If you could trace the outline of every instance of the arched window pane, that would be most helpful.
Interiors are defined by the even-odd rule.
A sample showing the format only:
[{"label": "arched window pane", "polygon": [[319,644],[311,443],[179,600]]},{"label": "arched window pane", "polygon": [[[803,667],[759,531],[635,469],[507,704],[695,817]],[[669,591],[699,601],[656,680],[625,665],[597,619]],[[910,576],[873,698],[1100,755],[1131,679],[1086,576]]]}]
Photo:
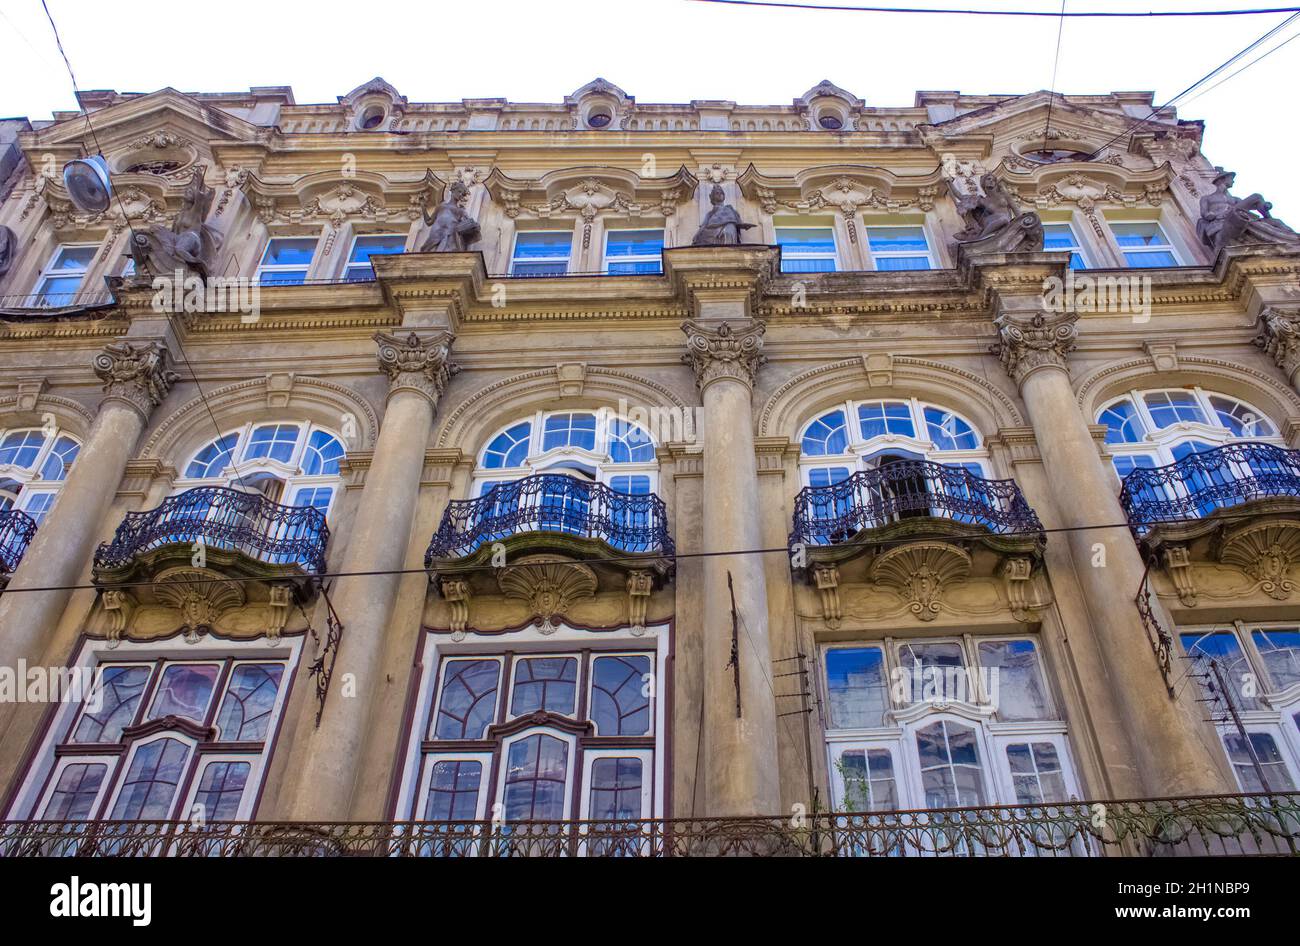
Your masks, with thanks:
[{"label": "arched window pane", "polygon": [[1162,430],[1180,422],[1207,422],[1203,411],[1194,394],[1188,391],[1155,391],[1144,394],[1144,400],[1158,429]]},{"label": "arched window pane", "polygon": [[861,433],[864,441],[887,434],[891,434],[911,437],[915,437],[915,428],[909,404],[903,402],[876,401],[859,405],[858,414]]},{"label": "arched window pane", "polygon": [[594,414],[586,413],[552,414],[545,419],[542,451],[568,446],[594,451],[595,443],[596,419]]},{"label": "arched window pane", "polygon": [[477,817],[477,802],[482,775],[482,763],[472,760],[449,760],[436,762],[433,766],[424,815],[426,821],[461,821],[472,820]]},{"label": "arched window pane", "polygon": [[251,769],[249,763],[241,761],[212,761],[205,766],[194,800],[194,804],[202,806],[201,811],[206,820],[234,820],[238,815],[239,808]]},{"label": "arched window pane", "polygon": [[539,733],[522,739],[511,745],[507,759],[503,802],[505,810],[504,817],[507,822],[519,820],[563,820],[566,816],[566,782],[569,746],[564,740],[543,733]]},{"label": "arched window pane", "polygon": [[185,476],[189,478],[210,478],[220,476],[223,470],[232,464],[232,454],[238,440],[238,434],[232,432],[209,444],[197,453],[186,469]]},{"label": "arched window pane", "polygon": [[11,431],[0,443],[0,465],[13,465],[24,468],[30,468],[34,463],[45,440],[43,433],[39,430]]},{"label": "arched window pane", "polygon": [[979,439],[971,426],[955,414],[933,407],[926,407],[923,412],[930,439],[938,450],[955,450],[974,449],[979,446]]},{"label": "arched window pane", "polygon": [[77,442],[66,436],[60,436],[56,441],[41,468],[41,478],[48,481],[60,481],[64,480],[79,452],[80,446]]},{"label": "arched window pane", "polygon": [[500,665],[497,660],[455,660],[448,663],[440,696],[434,734],[434,739],[482,739],[495,717]]},{"label": "arched window pane", "polygon": [[651,728],[649,691],[646,685],[651,669],[650,657],[642,655],[621,655],[594,658],[592,669],[592,706],[590,714],[599,735],[647,735]]},{"label": "arched window pane", "polygon": [[246,460],[262,458],[268,458],[287,464],[292,458],[299,434],[299,426],[291,424],[272,424],[254,428],[244,455]]},{"label": "arched window pane", "polygon": [[942,720],[917,731],[916,738],[926,808],[938,808],[986,805],[981,764],[975,730],[948,720]]},{"label": "arched window pane", "polygon": [[514,665],[514,681],[511,706],[512,715],[521,716],[544,710],[563,715],[573,715],[576,707],[577,659],[572,657],[555,658],[519,658]]},{"label": "arched window pane", "polygon": [[120,740],[122,729],[131,723],[150,675],[150,668],[143,666],[110,667],[104,668],[98,686],[103,695],[97,695],[90,700],[91,705],[100,704],[94,710],[85,712],[79,721],[72,737],[74,743],[114,743]]},{"label": "arched window pane", "polygon": [[649,435],[643,428],[621,419],[615,419],[610,424],[610,458],[613,463],[652,462],[655,458],[654,444]]},{"label": "arched window pane", "polygon": [[848,437],[844,412],[840,409],[827,414],[813,422],[802,437],[801,449],[804,456],[840,455],[848,450]]},{"label": "arched window pane", "polygon": [[223,741],[265,741],[269,724],[283,674],[283,664],[241,664],[234,669],[217,720],[220,736]]},{"label": "arched window pane", "polygon": [[1098,422],[1107,425],[1106,443],[1132,443],[1141,442],[1146,433],[1145,428],[1135,405],[1128,398],[1112,404],[1100,413]]},{"label": "arched window pane", "polygon": [[1245,438],[1269,437],[1276,435],[1276,429],[1270,421],[1258,411],[1237,400],[1219,395],[1211,395],[1209,400],[1220,422],[1232,432],[1234,436]]},{"label": "arched window pane", "polygon": [[204,720],[220,668],[218,664],[175,664],[166,666],[148,716],[149,720],[169,716],[182,717],[202,724]]},{"label": "arched window pane", "polygon": [[169,737],[144,746],[136,752],[123,782],[111,816],[115,820],[164,820],[169,817],[177,787],[181,779],[189,751],[186,745]]},{"label": "arched window pane", "polygon": [[484,451],[483,466],[490,469],[503,468],[512,468],[522,466],[528,455],[531,426],[531,422],[524,422],[511,427],[494,438]]},{"label": "arched window pane", "polygon": [[636,819],[641,817],[643,767],[641,758],[603,758],[595,760],[592,764],[590,779],[589,811],[588,817],[593,820],[617,820]]},{"label": "arched window pane", "polygon": [[106,772],[106,766],[102,764],[83,764],[68,765],[61,774],[59,780],[46,805],[41,817],[47,820],[70,821],[84,821],[90,818],[94,802]]},{"label": "arched window pane", "polygon": [[337,438],[323,430],[315,430],[310,436],[303,455],[302,470],[304,475],[337,475],[339,471],[339,462],[345,454],[344,447]]},{"label": "arched window pane", "polygon": [[1255,695],[1245,696],[1243,682],[1253,678],[1251,667],[1235,633],[1228,630],[1204,634],[1190,633],[1181,634],[1180,638],[1187,655],[1206,659],[1191,661],[1192,673],[1209,674],[1208,660],[1213,659],[1219,664],[1226,685],[1232,692],[1238,708],[1252,711],[1260,708],[1259,700]]}]

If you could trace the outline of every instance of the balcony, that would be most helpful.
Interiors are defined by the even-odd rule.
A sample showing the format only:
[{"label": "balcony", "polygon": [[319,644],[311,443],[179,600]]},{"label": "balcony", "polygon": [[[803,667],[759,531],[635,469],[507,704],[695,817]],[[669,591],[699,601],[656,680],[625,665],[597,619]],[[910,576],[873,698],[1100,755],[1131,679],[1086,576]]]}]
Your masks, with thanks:
[{"label": "balcony", "polygon": [[377,857],[475,856],[480,857],[683,857],[722,856],[873,857],[1037,857],[1294,855],[1300,853],[1300,794],[1257,794],[1179,798],[851,813],[814,813],[799,823],[787,816],[501,823],[492,821],[328,823],[210,822],[197,828],[190,822],[124,821],[79,822],[59,821],[0,822],[0,857],[43,856],[210,857],[215,856]]},{"label": "balcony", "polygon": [[37,526],[34,520],[24,512],[10,509],[0,512],[0,587],[4,584],[20,562],[36,532]]},{"label": "balcony", "polygon": [[72,314],[87,310],[109,307],[114,304],[113,294],[107,289],[101,289],[67,293],[45,292],[21,295],[10,295],[0,296],[0,317],[7,316],[56,315]]},{"label": "balcony", "polygon": [[102,585],[135,580],[145,572],[155,572],[180,559],[199,569],[225,566],[234,573],[269,578],[306,578],[323,573],[328,532],[323,512],[312,507],[281,506],[258,494],[222,487],[199,487],[167,498],[155,509],[128,513],[116,531],[112,541],[99,546],[94,557],[94,580]]}]

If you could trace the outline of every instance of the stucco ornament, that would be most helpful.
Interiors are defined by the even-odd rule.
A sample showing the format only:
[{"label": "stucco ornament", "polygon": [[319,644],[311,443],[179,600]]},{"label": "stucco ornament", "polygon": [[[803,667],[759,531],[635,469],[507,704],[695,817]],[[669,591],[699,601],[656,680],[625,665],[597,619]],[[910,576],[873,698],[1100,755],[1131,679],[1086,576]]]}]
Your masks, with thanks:
[{"label": "stucco ornament", "polygon": [[168,367],[169,351],[164,345],[156,341],[137,343],[127,341],[108,345],[94,358],[93,367],[96,374],[103,382],[104,402],[116,400],[128,403],[146,417],[165,399],[178,375]]},{"label": "stucco ornament", "polygon": [[12,265],[16,252],[16,237],[13,230],[7,226],[0,225],[0,277],[6,275]]},{"label": "stucco ornament", "polygon": [[238,582],[212,580],[217,576],[207,571],[185,568],[159,576],[156,592],[159,602],[179,611],[187,643],[197,643],[201,635],[209,631],[223,613],[244,604],[244,596]]},{"label": "stucco ornament", "polygon": [[157,276],[170,276],[176,271],[206,279],[215,272],[221,235],[205,222],[216,192],[204,183],[205,168],[201,165],[195,168],[192,177],[183,194],[182,205],[170,228],[158,225],[133,233],[129,249],[139,273]]},{"label": "stucco ornament", "polygon": [[1260,315],[1260,323],[1261,333],[1254,341],[1257,346],[1274,359],[1275,364],[1290,376],[1300,369],[1300,309],[1285,311],[1273,308],[1265,308]]},{"label": "stucco ornament", "polygon": [[562,616],[579,600],[593,596],[597,589],[597,580],[594,572],[585,565],[552,555],[525,556],[502,570],[497,582],[505,597],[523,601],[534,615],[534,623],[542,634],[549,635],[557,630],[556,618]]},{"label": "stucco ornament", "polygon": [[1067,354],[1075,348],[1078,334],[1077,313],[1046,314],[1039,312],[1028,320],[1015,320],[1005,315],[997,320],[998,340],[989,350],[999,358],[1007,373],[1020,385],[1028,375],[1039,368],[1048,367],[1065,368]]},{"label": "stucco ornament", "polygon": [[460,369],[449,361],[450,349],[455,336],[445,331],[424,338],[412,331],[406,337],[379,332],[374,337],[379,346],[377,355],[380,369],[390,380],[389,397],[402,390],[412,390],[423,395],[436,404],[448,381]]},{"label": "stucco ornament", "polygon": [[1237,198],[1228,193],[1235,179],[1234,172],[1223,172],[1220,168],[1220,172],[1213,180],[1214,191],[1202,197],[1200,201],[1200,218],[1197,223],[1197,233],[1204,244],[1216,254],[1229,245],[1252,242],[1294,244],[1300,243],[1300,235],[1270,214],[1272,205],[1256,193],[1244,198]]},{"label": "stucco ornament", "polygon": [[958,161],[950,154],[945,156],[941,166],[957,211],[967,226],[954,237],[957,243],[964,246],[968,254],[996,252],[1026,252],[1043,250],[1044,236],[1041,218],[1033,211],[1022,212],[1017,202],[1005,185],[990,171],[975,177],[976,166]]},{"label": "stucco ornament", "polygon": [[462,206],[468,196],[468,189],[464,182],[458,178],[447,187],[444,199],[430,216],[427,210],[423,211],[424,221],[431,229],[421,247],[421,252],[463,252],[481,238],[479,224]]},{"label": "stucco ornament", "polygon": [[1237,566],[1258,583],[1259,589],[1276,600],[1288,600],[1296,589],[1297,583],[1291,576],[1292,566],[1300,562],[1300,521],[1284,520],[1252,524],[1240,528],[1225,536],[1219,554],[1219,560],[1223,563]]},{"label": "stucco ornament", "polygon": [[966,551],[952,544],[919,542],[891,549],[874,560],[869,571],[873,580],[894,590],[907,602],[909,611],[920,620],[927,622],[934,620],[941,611],[943,593],[951,584],[965,579],[970,574],[971,558]]},{"label": "stucco ornament", "polygon": [[687,352],[682,357],[683,362],[690,365],[695,373],[697,385],[701,390],[714,381],[724,379],[737,380],[752,388],[755,382],[757,371],[766,360],[762,352],[766,324],[752,320],[736,330],[726,321],[714,330],[692,320],[688,320],[680,326],[687,337]]}]

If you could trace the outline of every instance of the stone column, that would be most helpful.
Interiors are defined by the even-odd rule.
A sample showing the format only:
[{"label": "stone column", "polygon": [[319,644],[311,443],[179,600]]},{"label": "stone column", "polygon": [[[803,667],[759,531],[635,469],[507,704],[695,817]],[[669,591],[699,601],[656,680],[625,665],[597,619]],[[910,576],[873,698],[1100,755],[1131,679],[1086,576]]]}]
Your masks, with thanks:
[{"label": "stone column", "polygon": [[[1139,751],[1139,777],[1148,795],[1158,797],[1229,791],[1195,703],[1170,699],[1134,602],[1142,581],[1144,565],[1118,500],[1118,487],[1114,476],[1106,470],[1087,423],[1078,408],[1065,362],[1077,339],[1077,313],[1043,313],[1037,297],[1010,308],[1000,299],[998,354],[1007,372],[1018,384],[1037,440],[1062,526],[1069,530],[1050,535],[1049,542],[1067,542],[1085,597],[1117,706]],[[1172,631],[1173,623],[1157,604],[1162,624]],[[1091,526],[1114,523],[1115,527],[1098,529]]]},{"label": "stone column", "polygon": [[[169,368],[169,350],[159,341],[121,342],[108,345],[93,359],[93,370],[103,382],[104,393],[95,421],[50,513],[45,518],[0,600],[0,666],[14,667],[20,659],[37,664],[68,602],[71,591],[26,591],[22,589],[69,586],[80,581],[98,540],[97,529],[112,502],[130,458],[152,412],[166,396],[178,376]],[[16,704],[0,702],[0,733],[7,727]]]},{"label": "stone column", "polygon": [[1300,392],[1300,306],[1289,307],[1267,306],[1260,312],[1259,323],[1262,332],[1255,340],[1255,344],[1271,357],[1293,387]]},{"label": "stone column", "polygon": [[[433,334],[377,335],[379,368],[389,377],[390,387],[381,428],[341,565],[341,572],[393,572],[405,567],[424,461],[438,399],[455,368],[448,361],[453,336],[446,331]],[[367,738],[372,694],[379,685],[384,645],[401,578],[399,574],[366,574],[340,578],[329,592],[344,629],[320,725],[295,747],[287,809],[290,819],[314,821],[346,820]]]},{"label": "stone column", "polygon": [[[766,583],[761,555],[708,556],[702,560],[703,640],[705,799],[703,815],[712,816],[777,814],[780,803],[776,707],[773,695]],[[703,405],[703,549],[707,553],[761,548],[758,483],[753,431],[752,390],[762,358],[764,324],[747,319],[735,327],[725,321],[713,328],[692,320],[682,324],[687,337],[687,354],[682,357],[694,370]],[[736,650],[739,666],[739,688],[733,667],[733,620],[730,575],[737,614]]]}]

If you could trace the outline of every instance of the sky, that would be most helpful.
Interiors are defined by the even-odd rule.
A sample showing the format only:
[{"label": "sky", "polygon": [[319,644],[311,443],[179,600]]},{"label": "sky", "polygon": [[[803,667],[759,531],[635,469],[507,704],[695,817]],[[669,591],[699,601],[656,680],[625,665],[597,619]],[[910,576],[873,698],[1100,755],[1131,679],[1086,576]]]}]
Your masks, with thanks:
[{"label": "sky", "polygon": [[[742,7],[680,0],[482,0],[473,3],[315,0],[223,0],[219,3],[81,0],[46,0],[81,88],[145,92],[169,86],[188,92],[242,91],[252,86],[291,86],[298,103],[330,102],[378,74],[414,102],[497,97],[526,102],[555,102],[600,75],[644,103],[721,99],[748,104],[785,104],[826,78],[875,106],[911,105],[916,90],[955,90],[975,94],[1015,94],[1050,88],[1073,94],[1150,90],[1162,104],[1286,18],[1284,14],[1219,17],[1064,20],[1057,60],[1058,18],[863,13]],[[1205,121],[1204,153],[1215,163],[1238,173],[1234,194],[1260,193],[1274,204],[1274,214],[1300,229],[1300,178],[1283,159],[1300,145],[1300,124],[1294,121],[1300,46],[1297,40],[1205,94],[1177,104],[1179,117]],[[39,0],[0,0],[0,115],[41,119],[76,107],[72,87]],[[1066,0],[1066,10],[1213,10],[1288,5],[1237,0]],[[1060,0],[899,0],[898,6],[1060,11]],[[1300,18],[1225,74],[1300,33]],[[882,0],[837,0],[843,4],[882,5]]]}]

